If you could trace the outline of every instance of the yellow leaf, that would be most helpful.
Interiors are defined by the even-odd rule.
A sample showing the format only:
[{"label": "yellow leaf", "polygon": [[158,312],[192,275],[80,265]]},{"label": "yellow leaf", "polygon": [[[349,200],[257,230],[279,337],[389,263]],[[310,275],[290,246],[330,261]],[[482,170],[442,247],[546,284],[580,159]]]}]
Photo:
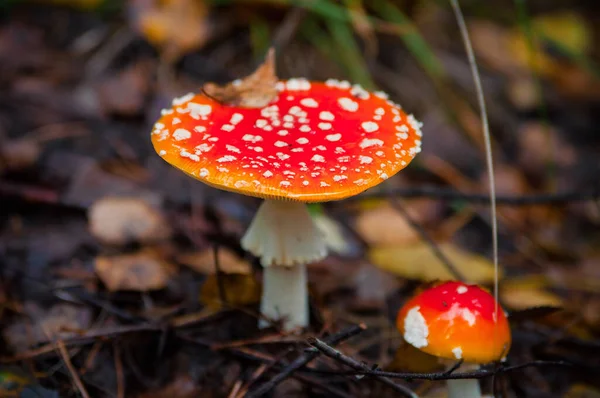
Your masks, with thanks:
[{"label": "yellow leaf", "polygon": [[405,342],[396,351],[392,362],[386,367],[386,371],[399,372],[407,372],[430,373],[444,370],[444,366],[440,362],[437,357],[426,353]]},{"label": "yellow leaf", "polygon": [[365,241],[371,245],[381,245],[404,244],[417,240],[418,236],[415,231],[402,215],[388,204],[369,208],[361,213],[356,219],[355,224],[356,231]]},{"label": "yellow leaf", "polygon": [[594,387],[582,384],[575,384],[565,393],[564,398],[600,398],[600,390]]},{"label": "yellow leaf", "polygon": [[500,297],[504,305],[508,308],[519,310],[535,307],[545,306],[560,307],[564,306],[561,298],[555,294],[544,289],[548,286],[548,281],[542,276],[534,276],[508,280],[503,282],[500,289]]},{"label": "yellow leaf", "polygon": [[[423,242],[416,242],[406,246],[384,246],[371,249],[368,256],[371,262],[382,269],[405,278],[423,280],[421,281],[450,280],[455,279],[449,270],[434,254],[430,246]],[[492,263],[482,256],[467,252],[449,243],[439,244],[439,247],[461,274],[465,276],[467,282],[480,284],[492,282],[494,277],[494,271]]]},{"label": "yellow leaf", "polygon": [[[239,307],[259,302],[261,292],[261,288],[252,275],[228,274],[230,275],[221,275],[225,296],[228,305],[232,307]],[[219,292],[219,282],[216,275],[209,275],[202,286],[200,293],[200,301],[210,309],[217,311],[223,307],[223,304]]]},{"label": "yellow leaf", "polygon": [[536,72],[543,76],[548,76],[558,72],[560,68],[553,57],[546,49],[545,45],[550,41],[565,49],[569,52],[578,55],[583,55],[589,50],[592,44],[592,34],[586,20],[576,13],[564,13],[559,13],[543,15],[533,19],[531,25],[534,37],[533,49],[531,48],[523,32],[521,27],[515,27],[511,33],[507,35],[506,42],[511,55],[525,68],[531,67]]},{"label": "yellow leaf", "polygon": [[[214,253],[213,249],[208,249],[201,252],[198,252],[183,254],[177,257],[178,262],[190,267],[196,272],[210,275],[216,272]],[[242,259],[230,250],[226,249],[219,249],[218,252],[219,268],[223,273],[230,274],[250,274],[251,270],[250,264],[246,261]]]}]

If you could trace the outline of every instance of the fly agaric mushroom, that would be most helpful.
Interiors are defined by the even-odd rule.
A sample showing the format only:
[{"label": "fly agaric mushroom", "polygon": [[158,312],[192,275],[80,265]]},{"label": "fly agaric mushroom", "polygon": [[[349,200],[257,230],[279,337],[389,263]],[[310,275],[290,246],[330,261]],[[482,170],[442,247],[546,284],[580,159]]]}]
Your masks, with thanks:
[{"label": "fly agaric mushroom", "polygon": [[[308,326],[308,300],[305,264],[326,257],[326,245],[304,204],[337,200],[352,196],[378,184],[405,167],[420,150],[421,124],[381,93],[371,93],[358,86],[342,81],[311,82],[300,77],[282,81],[274,80],[274,95],[265,101],[264,91],[249,101],[247,84],[270,79],[255,77],[264,70],[259,69],[255,74],[219,89],[208,85],[201,94],[189,94],[173,100],[172,108],[163,111],[152,132],[152,140],[155,150],[164,160],[192,177],[216,188],[265,199],[241,242],[243,248],[260,257],[264,270],[261,312],[269,318],[283,317],[285,329]],[[230,92],[238,87],[237,97]]]},{"label": "fly agaric mushroom", "polygon": [[[510,328],[505,313],[495,301],[491,294],[478,286],[455,281],[451,281],[438,284],[418,294],[407,302],[398,313],[397,326],[406,342],[426,353],[449,360],[464,360],[463,369],[495,361],[502,360],[508,352],[511,342]],[[481,398],[481,393],[478,380],[474,379],[447,380],[448,398]]]}]

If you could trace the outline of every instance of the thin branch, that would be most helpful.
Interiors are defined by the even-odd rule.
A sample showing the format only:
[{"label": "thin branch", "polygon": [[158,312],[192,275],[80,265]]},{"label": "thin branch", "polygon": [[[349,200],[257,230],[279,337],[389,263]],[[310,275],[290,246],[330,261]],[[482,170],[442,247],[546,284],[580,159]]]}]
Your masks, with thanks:
[{"label": "thin branch", "polygon": [[[244,397],[249,398],[256,398],[266,394],[286,379],[291,376],[293,372],[303,367],[320,355],[319,350],[311,350],[306,352],[287,366],[279,373],[267,382],[261,385],[253,391],[251,391]],[[344,330],[337,334],[329,336],[326,340],[328,344],[335,345],[365,330],[366,326],[362,324],[359,324]]]},{"label": "thin branch", "polygon": [[[444,200],[459,200],[482,205],[489,205],[491,200],[489,194],[469,193],[465,193],[443,187],[429,186],[406,188],[398,188],[378,191],[374,190],[353,197],[347,198],[338,204],[343,204],[366,199],[393,197],[406,198],[426,198]],[[600,200],[600,189],[581,192],[576,192],[548,193],[513,196],[506,195],[496,196],[496,204],[506,206],[550,205],[560,205],[575,202],[595,201]],[[339,202],[331,202],[334,206]]]},{"label": "thin branch", "polygon": [[65,345],[61,340],[56,340],[56,346],[74,382],[76,386],[83,398],[90,398],[90,395],[88,393],[71,361]]},{"label": "thin branch", "polygon": [[[352,358],[343,354],[339,351],[334,349],[324,342],[315,338],[310,338],[306,341],[325,355],[353,369],[360,371],[372,371],[366,364],[359,362]],[[385,376],[374,376],[374,378],[382,382],[386,385],[390,387],[395,391],[403,394],[408,397],[415,398],[419,398],[416,394],[406,387],[396,383]]]}]

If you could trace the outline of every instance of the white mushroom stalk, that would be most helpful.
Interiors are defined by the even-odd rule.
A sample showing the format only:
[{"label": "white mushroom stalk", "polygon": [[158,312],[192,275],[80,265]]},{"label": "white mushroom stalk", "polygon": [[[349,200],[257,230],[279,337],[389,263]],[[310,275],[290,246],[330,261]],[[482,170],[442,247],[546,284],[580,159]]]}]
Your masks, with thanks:
[{"label": "white mushroom stalk", "polygon": [[[309,315],[308,306],[306,263],[321,260],[326,256],[327,252],[323,236],[313,221],[305,204],[291,201],[265,200],[260,207],[241,242],[243,248],[259,257],[263,266],[263,294],[261,304],[261,313],[269,319],[285,319],[284,329],[289,330],[308,326]],[[268,326],[269,322],[262,320],[258,326]]]}]

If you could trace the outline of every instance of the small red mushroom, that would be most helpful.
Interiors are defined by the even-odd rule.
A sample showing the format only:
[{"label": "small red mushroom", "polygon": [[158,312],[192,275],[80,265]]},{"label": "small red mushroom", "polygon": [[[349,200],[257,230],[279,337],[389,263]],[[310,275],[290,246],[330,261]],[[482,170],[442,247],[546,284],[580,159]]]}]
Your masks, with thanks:
[{"label": "small red mushroom", "polygon": [[[418,294],[408,301],[398,313],[397,326],[406,342],[427,353],[442,358],[465,361],[470,364],[483,364],[501,360],[507,355],[511,342],[511,333],[506,315],[489,292],[477,286],[455,281],[438,284]],[[481,394],[477,380],[448,380],[449,398],[480,398]]]},{"label": "small red mushroom", "polygon": [[223,103],[205,94],[189,94],[173,100],[172,108],[163,111],[152,132],[152,142],[157,152],[164,160],[192,177],[217,188],[265,199],[242,240],[242,247],[261,258],[264,271],[262,311],[267,317],[287,316],[286,329],[308,325],[305,263],[325,258],[326,247],[304,204],[342,199],[359,193],[380,183],[408,165],[420,150],[421,124],[381,93],[371,93],[356,85],[343,81],[311,82],[301,77],[275,83],[275,97],[263,107],[246,107]]}]

